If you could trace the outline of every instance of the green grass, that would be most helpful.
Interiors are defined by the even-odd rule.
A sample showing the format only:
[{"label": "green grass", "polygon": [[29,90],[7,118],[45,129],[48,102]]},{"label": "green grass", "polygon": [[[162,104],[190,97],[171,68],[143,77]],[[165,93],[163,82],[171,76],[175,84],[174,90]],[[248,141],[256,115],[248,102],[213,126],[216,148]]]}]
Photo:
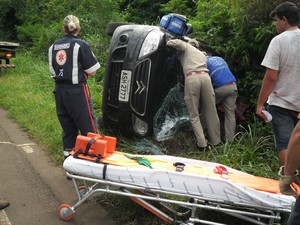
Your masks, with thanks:
[{"label": "green grass", "polygon": [[[63,159],[61,135],[61,128],[56,115],[54,97],[52,92],[54,88],[54,81],[50,77],[47,59],[41,59],[26,52],[20,52],[17,57],[13,62],[17,67],[13,69],[3,69],[0,75],[0,106],[8,111],[9,116],[13,119],[39,144],[44,147],[50,157],[57,165],[61,164]],[[215,162],[224,164],[236,169],[260,176],[278,179],[277,172],[279,167],[277,155],[273,149],[273,141],[269,124],[264,124],[260,121],[254,118],[253,124],[243,127],[239,127],[240,132],[236,136],[234,143],[225,143],[221,146],[216,148],[211,148],[204,152],[200,152],[196,149],[195,140],[191,130],[183,130],[169,140],[160,142],[151,141],[166,154]],[[114,208],[111,215],[115,216],[117,223],[122,225],[139,224],[134,222],[140,220],[146,221],[148,225],[164,224],[159,219],[153,216],[127,198],[107,195],[109,196],[101,199],[101,205],[105,205],[109,208]],[[104,67],[97,73],[96,77],[88,80],[93,99],[97,116],[100,115],[102,84],[95,81],[103,76]],[[128,140],[118,136],[118,150],[125,151],[132,153],[136,153],[136,145],[139,140]]]},{"label": "green grass", "polygon": [[[1,88],[0,89],[0,104],[2,108],[8,110],[9,116],[15,120],[22,128],[27,131],[31,138],[44,147],[53,161],[58,164],[63,162],[63,152],[61,137],[61,128],[56,115],[55,102],[53,93],[54,87],[54,81],[50,76],[47,59],[43,60],[26,52],[22,52],[12,61],[17,67],[13,69],[3,69],[0,75]],[[100,92],[101,88],[100,84],[96,83],[95,78],[89,79],[89,84],[92,96],[95,103],[95,111],[99,116],[101,100]]]}]

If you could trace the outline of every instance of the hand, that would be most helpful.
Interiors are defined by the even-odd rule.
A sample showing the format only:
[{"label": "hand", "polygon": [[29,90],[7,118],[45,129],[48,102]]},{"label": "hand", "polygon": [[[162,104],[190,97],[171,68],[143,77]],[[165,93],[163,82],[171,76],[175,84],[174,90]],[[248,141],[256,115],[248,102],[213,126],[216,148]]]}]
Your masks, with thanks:
[{"label": "hand", "polygon": [[264,120],[267,121],[268,119],[267,118],[262,111],[264,110],[264,107],[262,106],[257,106],[256,113],[256,114]]},{"label": "hand", "polygon": [[297,190],[293,187],[293,183],[297,185],[300,185],[300,181],[298,177],[298,170],[295,174],[291,175],[283,175],[283,168],[285,167],[281,167],[278,174],[280,175],[280,178],[279,185],[281,193],[287,195],[298,196],[298,194]]},{"label": "hand", "polygon": [[165,43],[167,43],[171,38],[172,40],[172,35],[167,33],[166,33],[164,37],[165,39]]}]

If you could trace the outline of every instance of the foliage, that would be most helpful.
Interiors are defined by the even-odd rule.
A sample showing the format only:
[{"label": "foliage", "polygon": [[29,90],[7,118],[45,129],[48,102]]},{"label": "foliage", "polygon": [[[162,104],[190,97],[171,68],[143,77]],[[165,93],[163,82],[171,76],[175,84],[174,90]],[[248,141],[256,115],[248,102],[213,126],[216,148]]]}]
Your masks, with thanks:
[{"label": "foliage", "polygon": [[240,132],[236,134],[235,142],[231,143],[225,143],[225,145],[220,148],[214,150],[209,153],[209,157],[220,163],[254,175],[273,178],[277,180],[277,175],[273,172],[278,170],[278,159],[274,151],[273,138],[271,131],[270,126],[266,126],[264,130],[262,126],[257,120],[251,126],[243,127]]},{"label": "foliage", "polygon": [[74,14],[79,18],[82,30],[80,36],[90,44],[95,53],[98,58],[105,58],[109,42],[105,32],[106,25],[110,22],[116,20],[122,20],[122,16],[118,12],[118,1],[106,0],[95,0],[78,2],[70,0],[53,0],[49,1],[45,0],[19,0],[21,1],[3,0],[10,2],[10,7],[4,13],[0,14],[0,18],[3,20],[9,11],[9,9],[13,9],[15,12],[14,18],[20,23],[15,24],[18,34],[18,38],[22,45],[29,47],[31,51],[41,56],[46,56],[49,46],[57,39],[63,35],[62,30],[62,23],[65,16],[69,14]]},{"label": "foliage", "polygon": [[125,16],[126,21],[141,24],[158,24],[160,19],[163,15],[161,11],[162,4],[168,2],[168,0],[121,0],[120,5],[120,10]]},{"label": "foliage", "polygon": [[257,67],[256,71],[252,71],[250,70],[245,72],[242,77],[238,80],[238,88],[239,92],[238,101],[241,102],[247,103],[249,105],[249,109],[247,110],[252,110],[250,111],[255,112],[256,108],[256,101],[257,101],[260,90],[261,85],[264,72],[262,67]]},{"label": "foliage", "polygon": [[191,21],[195,30],[193,34],[196,38],[205,42],[216,50],[218,54],[222,56],[227,62],[232,71],[236,76],[238,81],[239,95],[240,100],[244,101],[252,107],[249,108],[254,108],[260,87],[260,82],[263,76],[264,68],[260,66],[262,60],[265,52],[271,39],[276,33],[271,21],[269,15],[274,6],[274,0],[225,0],[221,1],[217,0],[202,0],[197,2],[197,15]]},{"label": "foliage", "polygon": [[[262,54],[257,54],[256,57],[251,57],[259,51],[265,51],[272,35],[271,28],[270,30],[271,21],[268,16],[268,15],[272,8],[273,4],[273,0],[263,1],[249,0],[245,1],[239,0],[226,0],[224,1],[213,0],[209,1],[198,1],[198,12],[194,22],[198,22],[197,27],[199,31],[197,34],[216,48],[224,57],[227,61],[235,63],[240,66],[239,71],[241,71],[243,67],[247,67],[254,62],[255,63],[260,62]],[[253,7],[264,10],[265,11],[253,10]]]},{"label": "foliage", "polygon": [[15,16],[16,11],[15,10],[15,6],[17,3],[17,1],[11,0],[0,0],[1,9],[0,12],[0,40],[3,41],[16,41],[17,39],[17,32],[16,28],[19,24],[20,22]]},{"label": "foliage", "polygon": [[167,4],[162,4],[162,12],[166,13],[164,14],[172,13],[176,13],[181,14],[187,16],[188,20],[189,18],[193,18],[196,14],[197,13],[196,8],[196,1],[194,0],[171,0],[166,3]]}]

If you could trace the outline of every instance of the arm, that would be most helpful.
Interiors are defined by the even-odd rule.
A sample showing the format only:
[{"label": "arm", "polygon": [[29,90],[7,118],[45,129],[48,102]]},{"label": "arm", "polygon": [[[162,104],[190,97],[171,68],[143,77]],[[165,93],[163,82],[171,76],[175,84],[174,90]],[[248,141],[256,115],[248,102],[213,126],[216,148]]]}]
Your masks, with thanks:
[{"label": "arm", "polygon": [[90,46],[84,41],[83,42],[82,40],[80,49],[81,51],[81,56],[83,68],[86,75],[91,76],[95,76],[96,72],[100,67],[100,63],[99,63]]},{"label": "arm", "polygon": [[[288,195],[292,195],[297,196],[300,194],[299,192],[300,188],[299,189],[300,182],[298,177],[299,173],[297,169],[300,167],[300,123],[299,121],[294,129],[289,142],[286,159],[285,166],[280,168],[279,174],[280,176],[280,182],[279,184],[281,193]],[[299,185],[298,186],[298,187],[294,185],[295,184]]]},{"label": "arm", "polygon": [[300,123],[299,121],[294,129],[289,142],[287,154],[284,171],[285,175],[292,175],[300,166]]},{"label": "arm", "polygon": [[268,68],[267,69],[264,78],[263,82],[259,96],[257,103],[257,107],[256,112],[257,115],[265,120],[268,120],[262,112],[263,108],[264,110],[264,105],[266,102],[269,96],[272,92],[273,91],[275,86],[278,79],[278,72],[279,71]]},{"label": "arm", "polygon": [[166,44],[166,45],[174,48],[180,52],[186,51],[185,50],[185,48],[187,43],[186,43],[183,41],[179,39],[169,39]]}]

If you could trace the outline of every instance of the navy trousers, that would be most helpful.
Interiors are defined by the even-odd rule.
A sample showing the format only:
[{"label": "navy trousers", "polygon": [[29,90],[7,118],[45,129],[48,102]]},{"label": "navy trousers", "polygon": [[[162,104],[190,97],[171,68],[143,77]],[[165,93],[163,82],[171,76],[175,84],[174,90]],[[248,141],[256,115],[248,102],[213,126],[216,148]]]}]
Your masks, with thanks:
[{"label": "navy trousers", "polygon": [[76,142],[76,138],[79,133],[82,135],[87,135],[88,132],[98,133],[96,119],[91,97],[88,88],[87,84],[80,83],[82,84],[71,85],[73,84],[56,84],[54,92],[56,105],[56,110],[59,121],[63,130],[62,135],[63,146],[64,150],[70,150],[74,148]]}]

